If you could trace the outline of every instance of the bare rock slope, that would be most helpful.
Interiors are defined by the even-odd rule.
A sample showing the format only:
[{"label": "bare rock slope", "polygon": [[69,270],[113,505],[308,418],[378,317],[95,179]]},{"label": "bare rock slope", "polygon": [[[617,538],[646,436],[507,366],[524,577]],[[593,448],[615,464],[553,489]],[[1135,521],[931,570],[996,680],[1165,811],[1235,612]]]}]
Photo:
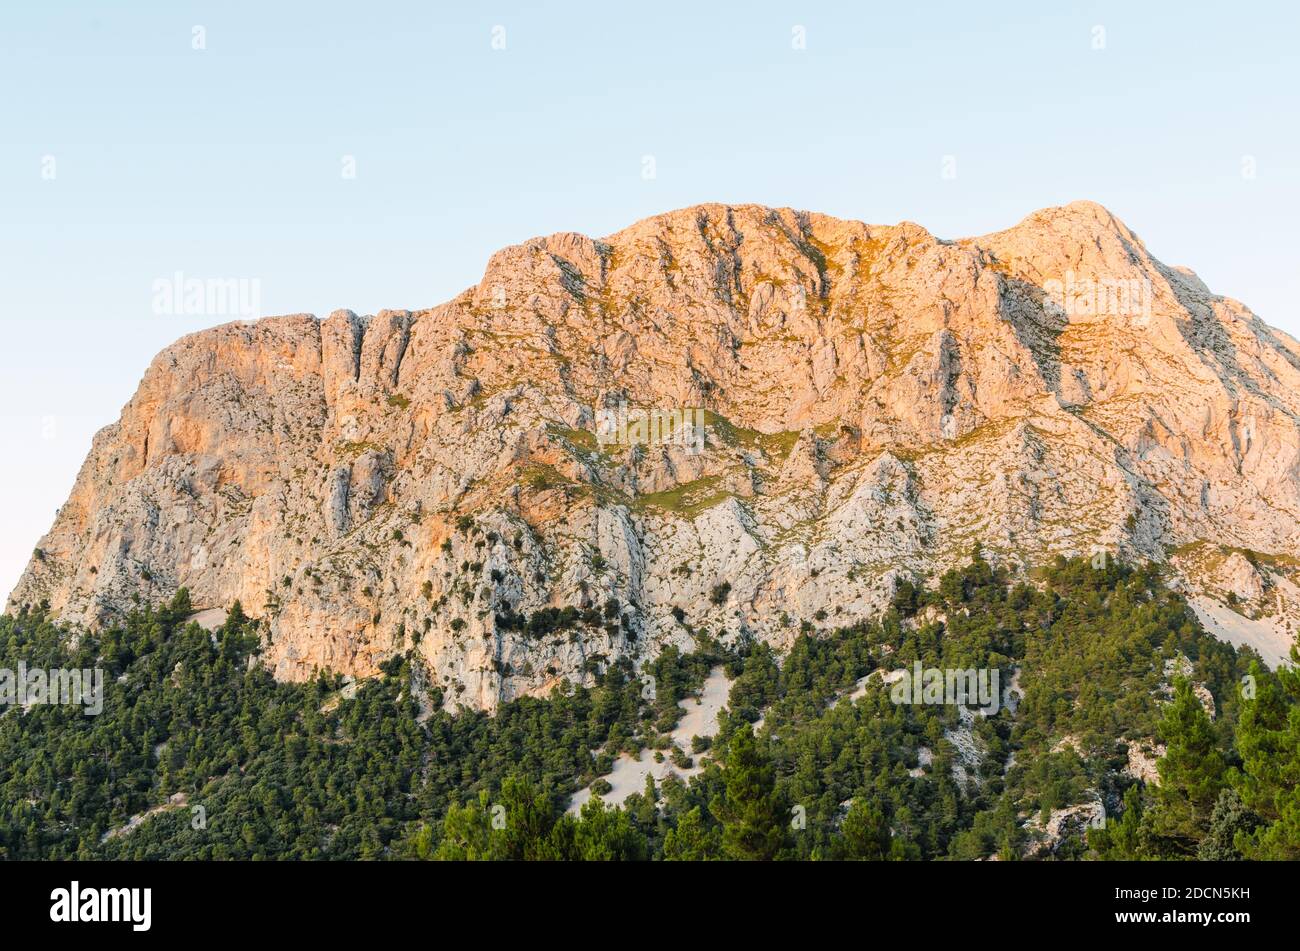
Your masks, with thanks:
[{"label": "bare rock slope", "polygon": [[[306,678],[319,666],[364,677],[391,655],[416,647],[448,703],[484,708],[585,675],[618,656],[648,657],[670,642],[690,646],[691,628],[788,644],[803,621],[837,626],[880,610],[900,577],[925,577],[964,560],[973,543],[1017,566],[1089,551],[1169,562],[1196,602],[1239,618],[1286,655],[1300,607],[1295,581],[1300,535],[1300,345],[1233,300],[1212,294],[1193,273],[1154,260],[1136,235],[1099,205],[1082,202],[1036,212],[1010,230],[978,238],[942,241],[914,223],[880,226],[769,207],[707,205],[656,216],[602,240],[562,233],[499,251],[477,286],[430,311],[288,316],[219,327],[184,338],[156,357],[119,421],[99,432],[71,495],[10,598],[10,609],[45,600],[62,619],[95,626],[141,597],[160,600],[185,585],[201,609],[241,604],[266,619],[267,657],[279,678]],[[637,429],[596,430],[622,407],[636,411],[706,407],[704,449]]]}]

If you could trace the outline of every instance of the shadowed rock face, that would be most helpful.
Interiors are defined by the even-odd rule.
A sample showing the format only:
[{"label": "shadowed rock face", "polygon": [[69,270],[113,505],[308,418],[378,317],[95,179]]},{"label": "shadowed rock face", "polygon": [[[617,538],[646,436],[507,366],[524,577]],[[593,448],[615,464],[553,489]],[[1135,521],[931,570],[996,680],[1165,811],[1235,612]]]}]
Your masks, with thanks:
[{"label": "shadowed rock face", "polygon": [[[745,631],[783,646],[822,610],[821,626],[845,624],[881,609],[899,577],[925,577],[963,560],[977,540],[989,555],[1018,565],[1099,548],[1127,558],[1168,559],[1191,592],[1226,599],[1285,632],[1299,609],[1291,576],[1300,547],[1300,346],[1235,301],[1213,295],[1192,273],[1158,263],[1129,229],[1098,205],[1083,202],[1037,212],[1010,230],[979,238],[943,242],[913,223],[882,227],[778,208],[708,205],[656,216],[602,240],[562,233],[498,251],[478,286],[429,311],[290,316],[219,327],[181,339],[155,359],[119,421],[99,432],[69,499],[11,597],[10,609],[45,599],[63,619],[93,625],[131,606],[131,593],[160,600],[185,585],[199,608],[241,604],[267,621],[267,660],[280,678],[307,678],[317,666],[367,676],[386,658],[416,645],[449,703],[482,707],[584,676],[595,664],[694,642],[671,609],[684,607],[689,625],[731,638]],[[617,410],[707,408],[705,444],[604,444],[596,424]],[[601,622],[533,635],[507,623],[510,614],[571,605],[601,607]]]}]

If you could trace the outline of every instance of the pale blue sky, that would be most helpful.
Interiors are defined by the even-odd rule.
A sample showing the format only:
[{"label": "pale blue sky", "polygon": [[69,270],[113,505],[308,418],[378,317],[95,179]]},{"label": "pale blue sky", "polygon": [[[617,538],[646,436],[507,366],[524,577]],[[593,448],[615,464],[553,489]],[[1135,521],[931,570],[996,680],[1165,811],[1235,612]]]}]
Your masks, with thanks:
[{"label": "pale blue sky", "polygon": [[[493,249],[564,229],[603,235],[653,213],[704,201],[769,203],[884,223],[913,219],[945,238],[1006,228],[1034,209],[1085,197],[1104,203],[1136,230],[1159,258],[1195,268],[1213,289],[1242,299],[1269,322],[1299,334],[1296,216],[1300,209],[1300,59],[1293,53],[1300,19],[1293,4],[1105,3],[734,3],[505,3],[326,2],[43,2],[0,8],[0,421],[7,458],[0,475],[0,595],[7,592],[68,491],[95,429],[115,419],[153,354],[179,335],[223,319],[154,314],[152,282],[172,275],[259,280],[263,314],[432,306],[476,281]],[[956,157],[956,179],[940,177],[944,156]],[[343,177],[343,156],[355,156],[356,178]],[[642,178],[643,157],[654,156],[655,178]],[[204,27],[205,50],[193,49],[194,26]],[[504,27],[505,49],[493,49],[494,27]],[[1243,156],[1254,157],[1255,177],[1242,176]],[[794,49],[794,28],[802,26],[807,48]]]}]

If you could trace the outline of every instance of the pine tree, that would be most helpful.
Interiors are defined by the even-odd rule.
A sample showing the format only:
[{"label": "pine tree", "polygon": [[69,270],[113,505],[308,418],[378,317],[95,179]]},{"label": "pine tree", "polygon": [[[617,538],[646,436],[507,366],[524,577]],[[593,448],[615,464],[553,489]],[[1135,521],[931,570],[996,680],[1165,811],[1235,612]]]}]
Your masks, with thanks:
[{"label": "pine tree", "polygon": [[498,837],[493,835],[491,804],[488,793],[482,790],[476,802],[470,802],[463,805],[452,805],[445,816],[443,836],[433,856],[437,861],[486,861],[505,857]]},{"label": "pine tree", "polygon": [[696,806],[680,817],[675,828],[669,829],[664,839],[663,858],[668,861],[702,861],[721,858],[721,844],[717,829],[708,825],[700,807]]},{"label": "pine tree", "polygon": [[1123,799],[1123,809],[1118,817],[1109,819],[1104,826],[1088,829],[1087,842],[1102,860],[1132,861],[1151,857],[1148,840],[1149,830],[1144,821],[1145,811],[1143,798],[1138,785],[1128,787]]},{"label": "pine tree", "polygon": [[1213,810],[1209,831],[1197,850],[1197,859],[1203,861],[1237,861],[1244,857],[1235,843],[1239,833],[1247,837],[1260,825],[1260,818],[1245,806],[1237,792],[1229,787],[1221,792]]},{"label": "pine tree", "polygon": [[553,847],[551,833],[556,821],[555,811],[549,797],[543,792],[536,790],[527,779],[511,775],[502,784],[499,815],[504,819],[504,840],[505,857],[512,860],[534,861],[560,858]]},{"label": "pine tree", "polygon": [[1253,664],[1249,673],[1257,690],[1254,698],[1244,698],[1236,735],[1238,751],[1242,761],[1240,769],[1231,771],[1230,780],[1246,808],[1259,816],[1261,824],[1253,830],[1238,830],[1234,844],[1246,858],[1300,860],[1300,669],[1283,667],[1272,675]]},{"label": "pine tree", "polygon": [[889,857],[891,842],[890,829],[883,813],[864,799],[858,797],[852,804],[841,825],[840,854],[836,857],[853,860],[882,861]]},{"label": "pine tree", "polygon": [[574,834],[574,858],[584,861],[639,861],[647,859],[647,845],[645,837],[635,827],[628,812],[616,807],[606,808],[599,797],[592,797],[583,807]]},{"label": "pine tree", "polygon": [[1226,781],[1226,766],[1215,729],[1187,679],[1179,677],[1175,683],[1175,695],[1160,724],[1160,733],[1167,745],[1167,751],[1157,764],[1161,781],[1155,792],[1155,807],[1151,815],[1153,832],[1172,853],[1191,856],[1208,832],[1214,805]]},{"label": "pine tree", "polygon": [[744,860],[770,860],[776,858],[786,840],[785,812],[775,788],[775,772],[770,758],[759,746],[750,727],[747,723],[733,735],[729,743],[724,776],[724,792],[710,804],[710,809],[723,826],[722,842],[724,855],[729,858]]}]

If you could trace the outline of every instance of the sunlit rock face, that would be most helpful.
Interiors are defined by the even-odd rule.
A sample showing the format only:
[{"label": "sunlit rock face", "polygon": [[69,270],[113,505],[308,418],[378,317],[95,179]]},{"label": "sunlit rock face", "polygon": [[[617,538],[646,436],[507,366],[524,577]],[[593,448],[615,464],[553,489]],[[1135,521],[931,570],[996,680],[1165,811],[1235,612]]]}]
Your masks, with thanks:
[{"label": "sunlit rock face", "polygon": [[[429,311],[287,316],[219,327],[184,338],[156,357],[119,421],[99,432],[70,497],[9,600],[10,610],[45,600],[59,617],[88,626],[187,586],[197,609],[241,605],[265,621],[265,661],[281,679],[303,679],[321,667],[361,676],[414,647],[448,704],[484,708],[586,677],[617,657],[647,658],[669,643],[690,648],[698,631],[789,645],[805,620],[826,629],[879,612],[900,578],[924,579],[965,560],[973,545],[1017,568],[1063,553],[1165,561],[1196,601],[1224,605],[1288,643],[1300,603],[1292,575],[1300,549],[1300,346],[1191,274],[1153,259],[1135,234],[1100,206],[1083,202],[1036,212],[1012,229],[980,238],[942,241],[913,223],[882,227],[778,208],[706,205],[652,217],[603,240],[562,233],[498,251],[478,285]],[[576,607],[577,621],[538,611]]]}]

